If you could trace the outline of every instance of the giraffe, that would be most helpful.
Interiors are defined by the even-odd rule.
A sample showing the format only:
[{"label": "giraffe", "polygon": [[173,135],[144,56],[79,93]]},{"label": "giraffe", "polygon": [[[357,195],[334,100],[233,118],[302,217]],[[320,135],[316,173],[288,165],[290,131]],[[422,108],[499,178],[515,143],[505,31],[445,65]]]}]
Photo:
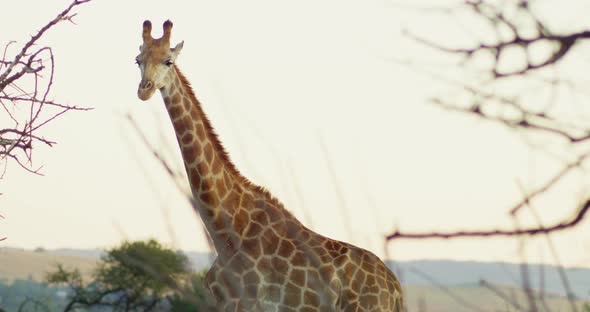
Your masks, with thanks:
[{"label": "giraffe", "polygon": [[206,276],[206,285],[215,300],[218,311],[386,311],[403,311],[402,289],[397,278],[376,255],[359,247],[322,236],[307,228],[285,209],[282,204],[265,189],[252,183],[239,172],[230,159],[213,129],[187,79],[175,64],[184,42],[170,49],[170,38],[173,25],[168,19],[163,25],[163,36],[155,40],[151,34],[152,26],[150,20],[143,23],[143,42],[136,60],[142,74],[137,96],[142,100],[148,100],[159,89],[173,125],[198,213],[203,221],[217,253],[217,257]]}]

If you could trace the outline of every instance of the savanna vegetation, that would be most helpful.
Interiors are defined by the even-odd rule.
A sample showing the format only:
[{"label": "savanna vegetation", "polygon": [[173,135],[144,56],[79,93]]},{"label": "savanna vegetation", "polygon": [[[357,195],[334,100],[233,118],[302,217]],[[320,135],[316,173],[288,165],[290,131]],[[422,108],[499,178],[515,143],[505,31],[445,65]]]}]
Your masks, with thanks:
[{"label": "savanna vegetation", "polygon": [[189,260],[184,254],[162,245],[153,239],[146,241],[124,242],[120,245],[106,251],[95,269],[89,276],[85,276],[76,268],[67,268],[59,263],[52,271],[47,273],[45,281],[41,283],[33,280],[16,280],[10,283],[0,283],[0,306],[7,311],[153,311],[205,311],[209,308],[207,295],[204,288],[204,273],[191,271]]}]

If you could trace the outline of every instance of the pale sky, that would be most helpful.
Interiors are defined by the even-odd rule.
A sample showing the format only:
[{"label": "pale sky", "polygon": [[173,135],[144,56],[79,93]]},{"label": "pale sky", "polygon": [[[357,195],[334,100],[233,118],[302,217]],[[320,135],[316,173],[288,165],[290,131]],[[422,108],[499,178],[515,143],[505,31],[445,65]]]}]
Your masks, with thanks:
[{"label": "pale sky", "polygon": [[[462,79],[451,58],[404,37],[403,29],[448,43],[470,42],[463,24],[441,14],[418,10],[394,0],[308,0],[292,1],[250,0],[182,1],[96,0],[77,9],[76,25],[61,23],[42,42],[53,47],[58,67],[52,97],[62,102],[96,108],[89,112],[71,112],[45,129],[41,134],[60,143],[53,148],[35,146],[34,165],[43,166],[44,177],[29,175],[12,163],[0,185],[0,213],[6,218],[0,222],[0,235],[9,237],[0,245],[17,247],[74,248],[112,247],[123,239],[142,239],[153,237],[186,250],[207,250],[201,224],[179,190],[142,143],[125,116],[130,113],[153,144],[179,172],[184,172],[171,125],[159,95],[144,103],[135,96],[140,73],[133,61],[141,41],[141,23],[148,18],[154,23],[154,36],[160,36],[162,22],[169,18],[174,22],[172,42],[186,41],[177,63],[188,77],[233,161],[246,177],[267,188],[307,225],[323,235],[347,241],[384,256],[384,236],[396,227],[406,231],[419,231],[513,227],[506,210],[521,198],[517,180],[530,190],[559,169],[562,163],[531,150],[520,135],[495,124],[443,110],[430,103],[431,97],[452,95],[456,90],[427,73]],[[500,239],[465,239],[461,240],[401,241],[387,244],[392,260],[445,259],[492,261],[520,261],[519,241]],[[13,39],[22,43],[71,1],[18,0],[5,3],[0,24],[2,45]],[[581,199],[588,194],[588,176],[576,173],[534,204],[547,225],[571,215]],[[582,227],[552,236],[564,265],[590,267],[590,228],[587,222]],[[580,1],[570,1],[575,6],[560,5],[552,23],[590,27]],[[544,238],[527,240],[526,259],[532,262],[552,262]],[[406,1],[417,6],[440,5],[462,1]],[[574,65],[572,76],[588,73],[588,62]],[[321,141],[327,149],[339,191],[335,189]],[[523,213],[522,224],[532,224],[528,213]],[[402,65],[399,61],[413,61],[417,66]],[[578,105],[588,104],[588,97],[579,99]],[[477,34],[477,29],[470,28],[469,35]]]}]

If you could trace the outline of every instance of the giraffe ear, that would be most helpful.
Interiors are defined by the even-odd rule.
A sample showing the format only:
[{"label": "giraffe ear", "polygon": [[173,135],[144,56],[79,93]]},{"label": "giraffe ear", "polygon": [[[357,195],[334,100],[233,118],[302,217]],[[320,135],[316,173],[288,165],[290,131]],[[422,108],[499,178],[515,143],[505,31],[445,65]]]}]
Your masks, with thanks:
[{"label": "giraffe ear", "polygon": [[180,53],[183,47],[184,41],[182,41],[179,43],[173,48],[171,50],[173,57],[176,58]]}]

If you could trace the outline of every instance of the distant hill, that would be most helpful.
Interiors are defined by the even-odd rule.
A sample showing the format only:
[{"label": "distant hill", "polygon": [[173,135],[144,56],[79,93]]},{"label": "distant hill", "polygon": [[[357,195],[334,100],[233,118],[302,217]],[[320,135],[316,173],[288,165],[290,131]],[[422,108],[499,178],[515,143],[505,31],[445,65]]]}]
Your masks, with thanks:
[{"label": "distant hill", "polygon": [[70,256],[82,258],[89,258],[98,260],[104,254],[105,254],[104,250],[98,249],[78,249],[63,248],[59,249],[47,250],[45,252],[53,254],[60,255]]},{"label": "distant hill", "polygon": [[[523,284],[522,266],[518,264],[506,263],[489,263],[466,261],[432,260],[393,262],[388,263],[400,277],[403,284],[412,285],[430,286],[437,284],[454,287],[458,286],[479,285],[481,279],[492,284],[520,288]],[[567,295],[556,266],[546,265],[530,264],[525,266],[528,271],[529,285],[534,289],[562,296]],[[590,299],[590,269],[577,268],[569,268],[563,270],[574,295],[582,299]]]}]

